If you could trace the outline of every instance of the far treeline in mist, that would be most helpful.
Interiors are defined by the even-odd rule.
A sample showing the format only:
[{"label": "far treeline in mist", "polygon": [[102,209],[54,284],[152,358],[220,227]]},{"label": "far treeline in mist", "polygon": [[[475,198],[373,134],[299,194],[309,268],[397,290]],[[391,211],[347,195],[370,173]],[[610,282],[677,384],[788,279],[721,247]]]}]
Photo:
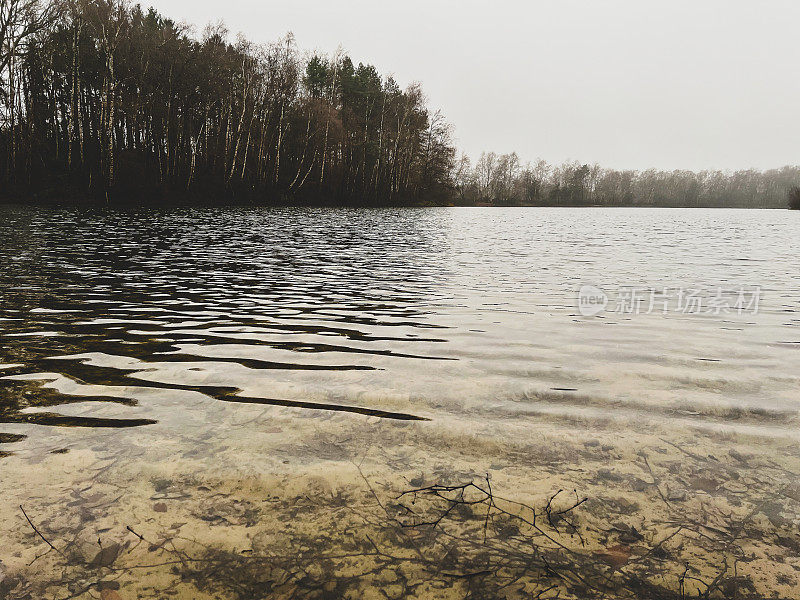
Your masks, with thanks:
[{"label": "far treeline in mist", "polygon": [[523,164],[515,154],[484,154],[472,165],[466,157],[458,158],[450,127],[441,114],[430,109],[419,84],[403,88],[370,65],[355,64],[342,52],[329,57],[300,52],[290,35],[267,46],[232,37],[221,25],[196,32],[150,10],[118,0],[1,0],[0,5],[0,197],[30,201],[92,201],[122,203],[170,201],[337,204],[591,205],[785,207],[790,189],[800,183],[800,166],[767,171],[713,172],[616,171],[585,164]]}]

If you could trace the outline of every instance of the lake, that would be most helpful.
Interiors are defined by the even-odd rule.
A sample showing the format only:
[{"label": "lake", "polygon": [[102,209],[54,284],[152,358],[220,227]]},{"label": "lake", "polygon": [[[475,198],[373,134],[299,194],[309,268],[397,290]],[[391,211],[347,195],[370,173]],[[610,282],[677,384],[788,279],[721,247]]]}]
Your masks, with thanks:
[{"label": "lake", "polygon": [[[563,597],[622,596],[796,597],[800,575],[800,434],[800,214],[774,210],[486,208],[350,209],[195,209],[112,211],[2,207],[0,213],[0,469],[3,473],[0,569],[20,597],[160,598],[267,597],[368,597],[379,588],[391,597],[463,597],[467,592],[526,597],[551,587]],[[545,526],[516,521],[529,508],[541,507]],[[559,577],[535,570],[542,555],[561,568]],[[473,503],[450,502],[471,481]],[[518,558],[533,534],[542,550]],[[419,510],[403,502],[402,492],[417,491]],[[489,487],[499,500],[483,503]]]}]

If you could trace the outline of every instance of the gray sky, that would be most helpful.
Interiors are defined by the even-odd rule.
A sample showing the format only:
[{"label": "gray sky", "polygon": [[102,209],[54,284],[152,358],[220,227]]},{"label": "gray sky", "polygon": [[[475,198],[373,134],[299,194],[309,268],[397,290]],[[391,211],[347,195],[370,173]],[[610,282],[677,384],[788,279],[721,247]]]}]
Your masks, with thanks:
[{"label": "gray sky", "polygon": [[222,18],[233,33],[241,31],[254,42],[268,42],[291,30],[301,48],[331,53],[341,44],[354,60],[373,63],[382,74],[393,74],[401,85],[420,80],[434,108],[441,108],[454,127],[458,146],[474,158],[482,150],[517,151],[523,160],[542,158],[552,162],[572,159],[619,168],[766,168],[800,163],[800,0],[481,0],[347,0],[238,0],[227,2],[204,0],[150,0],[165,15],[202,27]]}]

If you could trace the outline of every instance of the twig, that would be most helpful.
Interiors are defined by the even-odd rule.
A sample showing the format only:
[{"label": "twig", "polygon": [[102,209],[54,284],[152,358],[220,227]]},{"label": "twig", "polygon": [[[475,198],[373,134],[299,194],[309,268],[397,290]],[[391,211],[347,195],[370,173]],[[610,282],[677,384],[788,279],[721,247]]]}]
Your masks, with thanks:
[{"label": "twig", "polygon": [[29,524],[35,532],[51,549],[55,551],[62,556],[65,556],[63,552],[57,548],[48,540],[44,536],[34,524],[26,512],[23,506],[21,504],[19,507],[26,519]]}]

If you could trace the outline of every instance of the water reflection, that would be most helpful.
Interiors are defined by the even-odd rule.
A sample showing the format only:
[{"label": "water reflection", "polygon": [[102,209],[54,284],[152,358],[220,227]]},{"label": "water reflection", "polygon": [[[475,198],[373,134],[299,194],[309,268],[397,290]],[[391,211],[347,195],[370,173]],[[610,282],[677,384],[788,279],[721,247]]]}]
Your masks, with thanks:
[{"label": "water reflection", "polygon": [[[3,292],[0,320],[3,342],[0,360],[4,365],[0,382],[0,421],[95,427],[124,427],[154,423],[147,419],[68,417],[38,410],[76,402],[110,402],[135,405],[135,398],[106,395],[68,395],[41,385],[52,373],[98,389],[130,386],[195,391],[219,400],[347,411],[389,418],[414,419],[414,415],[358,406],[243,395],[239,386],[189,385],[179,380],[155,381],[135,377],[152,363],[200,363],[211,359],[203,349],[230,346],[246,349],[242,356],[213,356],[213,363],[235,363],[253,371],[369,371],[381,368],[368,363],[371,356],[425,360],[448,359],[428,352],[403,351],[404,343],[433,345],[447,340],[426,333],[443,329],[429,320],[429,304],[436,301],[435,281],[443,275],[434,257],[443,250],[444,240],[433,238],[417,215],[386,212],[362,213],[331,211],[316,215],[302,211],[202,211],[94,213],[3,209],[0,227],[0,282]],[[84,359],[87,354],[132,359],[134,366],[101,366]],[[245,351],[254,345],[278,351],[286,360],[259,359]],[[339,357],[331,362],[308,360],[316,354]],[[366,359],[349,365],[346,359],[358,356]]]},{"label": "water reflection", "polygon": [[[134,407],[146,389],[194,392],[219,401],[353,412],[391,419],[430,419],[454,411],[491,412],[491,418],[519,417],[521,405],[543,414],[579,417],[594,409],[598,414],[682,416],[692,421],[736,419],[748,425],[784,427],[797,416],[796,374],[799,276],[794,265],[800,251],[796,224],[771,211],[521,210],[198,210],[95,212],[3,208],[0,214],[0,335],[0,422],[57,426],[130,427],[152,424],[165,416],[148,405],[148,417],[69,415],[63,408],[75,403]],[[762,313],[745,319],[675,315],[629,316],[608,314],[585,320],[575,313],[575,291],[583,282],[658,285],[664,282],[767,285]],[[406,411],[376,404],[379,395],[403,395]],[[0,444],[23,439],[3,436]]]}]

